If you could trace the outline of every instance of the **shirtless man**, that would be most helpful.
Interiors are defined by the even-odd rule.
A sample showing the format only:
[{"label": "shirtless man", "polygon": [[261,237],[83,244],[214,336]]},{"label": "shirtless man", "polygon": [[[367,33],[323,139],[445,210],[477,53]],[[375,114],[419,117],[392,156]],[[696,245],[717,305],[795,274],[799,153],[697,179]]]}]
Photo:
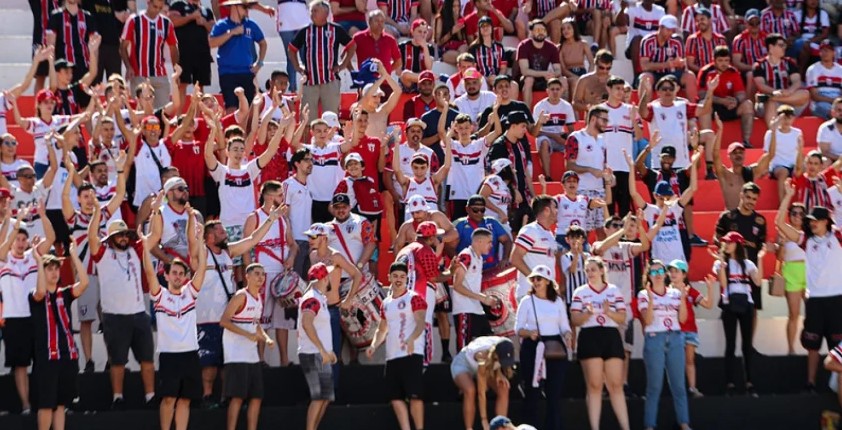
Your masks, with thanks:
[{"label": "shirtless man", "polygon": [[[735,209],[738,205],[742,188],[745,183],[752,182],[757,178],[762,177],[768,173],[771,160],[774,158],[776,150],[776,133],[772,133],[768,152],[765,152],[757,162],[748,166],[744,166],[745,154],[745,146],[739,142],[730,143],[727,153],[733,167],[729,168],[723,164],[721,157],[721,146],[722,122],[716,114],[715,119],[717,130],[713,147],[713,167],[719,181],[726,209],[730,210]],[[780,116],[776,116],[768,128],[773,129],[777,127]]]},{"label": "shirtless man", "polygon": [[[425,221],[433,221],[437,226],[445,231],[442,242],[451,245],[454,250],[458,240],[458,234],[448,216],[442,212],[431,207],[421,195],[416,194],[408,198],[406,208],[410,213],[411,219],[407,220],[400,227],[395,242],[395,249],[401,249],[407,244],[416,241],[416,229],[419,224]],[[422,208],[418,210],[411,211],[411,208]]]},{"label": "shirtless man", "polygon": [[608,97],[607,81],[611,75],[611,69],[613,64],[614,56],[607,50],[603,49],[598,51],[595,57],[596,67],[594,71],[585,74],[578,80],[573,94],[572,103],[575,111],[580,112],[587,112],[590,107],[605,102]]}]

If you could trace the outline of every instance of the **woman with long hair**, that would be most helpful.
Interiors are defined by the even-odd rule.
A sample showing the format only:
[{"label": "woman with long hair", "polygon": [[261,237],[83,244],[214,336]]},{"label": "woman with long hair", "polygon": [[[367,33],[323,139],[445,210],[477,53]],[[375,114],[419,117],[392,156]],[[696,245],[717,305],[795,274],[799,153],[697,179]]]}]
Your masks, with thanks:
[{"label": "woman with long hair", "polygon": [[574,290],[571,306],[571,322],[574,327],[581,327],[577,343],[577,356],[582,366],[587,388],[586,402],[591,430],[599,430],[600,424],[603,386],[607,387],[612,407],[622,430],[629,430],[629,419],[623,387],[623,371],[624,349],[618,327],[625,322],[626,308],[622,293],[616,286],[607,283],[605,265],[602,259],[590,256],[585,263],[587,283]]},{"label": "woman with long hair", "polygon": [[[531,284],[530,291],[519,301],[515,327],[516,332],[521,339],[520,362],[525,394],[524,411],[523,416],[526,423],[548,430],[558,430],[562,428],[561,399],[565,374],[568,361],[564,359],[547,359],[543,353],[547,344],[561,342],[565,351],[572,340],[572,332],[565,304],[558,293],[558,286],[549,267],[536,264],[528,278]],[[544,423],[539,424],[538,407],[541,396],[541,382],[543,378],[543,392],[546,398]]]},{"label": "woman with long hair", "polygon": [[[726,342],[725,355],[726,393],[732,395],[735,391],[735,372],[737,327],[739,323],[745,380],[745,390],[748,395],[754,397],[758,396],[751,379],[751,361],[754,350],[752,340],[754,305],[751,293],[752,285],[760,285],[763,279],[762,264],[758,266],[747,258],[744,237],[736,231],[731,231],[719,239],[722,243],[718,257],[713,266],[713,273],[720,279],[721,297],[719,306],[722,310],[721,316]],[[758,261],[762,262],[766,252],[765,245],[758,253]]]},{"label": "woman with long hair", "polygon": [[458,55],[462,53],[467,52],[468,48],[464,21],[461,15],[461,2],[458,0],[444,0],[440,12],[435,18],[434,29],[435,27],[434,37],[435,43],[439,49],[439,56],[443,62],[456,66]]},{"label": "woman with long hair", "polygon": [[565,94],[565,99],[570,101],[579,78],[590,70],[585,67],[585,60],[592,71],[595,65],[593,54],[588,43],[582,40],[576,23],[575,18],[569,17],[562,21],[561,28],[562,40],[559,46],[562,75],[567,78],[568,94]]},{"label": "woman with long hair", "polygon": [[485,177],[479,189],[478,193],[485,198],[486,202],[487,211],[486,215],[497,220],[511,233],[511,228],[509,222],[509,213],[512,208],[518,205],[522,202],[522,196],[516,188],[516,179],[514,167],[509,159],[505,158],[501,158],[494,161],[491,166],[492,173]]},{"label": "woman with long hair", "polygon": [[[795,355],[794,349],[801,304],[804,300],[807,286],[805,261],[806,257],[805,250],[798,244],[797,240],[791,240],[782,234],[778,236],[777,247],[777,258],[780,265],[780,272],[785,281],[785,293],[788,309],[788,317],[786,329],[788,350],[788,355]],[[793,203],[787,208],[781,205],[777,217],[786,220],[788,214],[788,223],[798,230],[803,230],[806,213],[806,207],[800,203]]]},{"label": "woman with long hair", "polygon": [[[659,260],[652,260],[649,265],[643,290],[638,293],[638,304],[644,329],[644,363],[646,367],[647,386],[644,413],[644,429],[653,429],[657,426],[658,407],[663,386],[664,373],[666,369],[675,411],[676,419],[682,430],[689,430],[689,409],[684,377],[685,369],[685,360],[684,337],[679,325],[687,319],[686,290],[666,284],[666,265]],[[682,271],[687,269],[686,263],[676,259],[674,266]]]},{"label": "woman with long hair", "polygon": [[802,75],[806,73],[807,67],[818,60],[820,51],[818,44],[830,36],[830,18],[828,12],[824,10],[820,7],[820,0],[804,0],[799,7],[794,11],[795,19],[799,27],[798,29],[799,33],[792,45],[791,52],[793,58],[797,58]]},{"label": "woman with long hair", "polygon": [[451,364],[451,372],[454,382],[463,395],[463,412],[464,428],[473,429],[477,407],[478,407],[483,428],[488,428],[489,424],[487,409],[486,392],[490,387],[496,394],[495,415],[508,416],[510,381],[514,374],[514,345],[510,339],[497,336],[483,336],[475,339],[465,346],[454,358]]},{"label": "woman with long hair", "polygon": [[[504,48],[504,46],[494,38],[494,30],[493,21],[489,18],[483,17],[479,21],[476,37],[468,48],[468,52],[472,54],[476,61],[476,68],[486,79],[489,88],[493,88],[493,83],[496,76],[503,74],[511,76],[512,72],[514,53],[512,50]],[[510,98],[514,100],[518,99],[519,88],[516,82],[511,82],[510,91]]]}]

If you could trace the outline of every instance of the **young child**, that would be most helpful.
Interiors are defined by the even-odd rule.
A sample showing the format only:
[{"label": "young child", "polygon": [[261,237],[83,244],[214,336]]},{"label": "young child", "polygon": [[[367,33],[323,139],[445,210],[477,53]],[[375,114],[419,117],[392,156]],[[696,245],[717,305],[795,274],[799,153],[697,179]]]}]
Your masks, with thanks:
[{"label": "young child", "polygon": [[[556,229],[556,240],[559,245],[566,250],[570,249],[569,241],[565,240],[565,234],[561,233],[568,231],[568,227],[575,226],[580,228],[584,233],[587,240],[588,231],[584,229],[586,225],[586,220],[589,210],[599,208],[605,208],[608,204],[605,199],[596,198],[592,198],[578,193],[579,181],[579,177],[577,173],[572,171],[566,171],[563,175],[561,182],[563,186],[564,193],[554,196],[558,206],[558,211]],[[547,185],[545,175],[539,175],[539,179],[544,195],[547,191]],[[585,249],[589,249],[589,245],[586,242]]]},{"label": "young child", "polygon": [[587,279],[584,268],[585,262],[592,255],[584,250],[587,243],[587,235],[584,229],[577,225],[570,225],[566,230],[564,237],[567,247],[567,252],[560,257],[561,275],[561,295],[566,303],[571,303],[573,291],[580,286],[587,284]]}]

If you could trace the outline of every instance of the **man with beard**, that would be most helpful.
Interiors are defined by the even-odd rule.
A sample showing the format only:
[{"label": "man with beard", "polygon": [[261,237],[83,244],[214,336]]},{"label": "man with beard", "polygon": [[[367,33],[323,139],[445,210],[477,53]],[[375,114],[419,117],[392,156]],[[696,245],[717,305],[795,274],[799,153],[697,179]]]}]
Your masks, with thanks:
[{"label": "man with beard", "polygon": [[[513,243],[512,238],[500,222],[496,219],[485,215],[486,211],[486,202],[483,196],[476,194],[467,200],[466,211],[468,215],[455,221],[454,228],[458,236],[458,241],[455,252],[459,253],[472,245],[472,233],[480,228],[493,233],[491,237],[491,251],[482,255],[482,271],[494,269],[503,269],[507,267]],[[499,245],[503,247],[502,254],[499,253]]]},{"label": "man with beard", "polygon": [[[207,247],[206,266],[211,273],[206,274],[196,301],[196,305],[199,346],[199,362],[202,367],[203,407],[210,409],[218,406],[211,398],[218,370],[223,365],[222,330],[220,322],[228,302],[238,288],[233,276],[233,258],[247,254],[253,248],[258,247],[260,242],[273,226],[274,222],[280,217],[282,206],[276,205],[273,198],[266,213],[267,217],[256,230],[252,231],[244,239],[230,243],[227,232],[218,220],[207,221],[204,226],[203,237]],[[191,254],[191,267],[199,267],[202,255],[197,247]],[[280,190],[280,184],[275,181],[275,191]],[[270,288],[265,288],[265,295],[269,296]],[[264,296],[264,307],[269,303]]]},{"label": "man with beard", "polygon": [[711,10],[704,8],[696,10],[695,20],[697,31],[689,35],[685,42],[685,50],[687,69],[697,75],[700,69],[714,61],[714,49],[719,46],[727,46],[727,42],[724,36],[719,32],[714,30],[711,20]]},{"label": "man with beard", "polygon": [[[712,62],[702,67],[698,74],[698,84],[700,92],[700,97],[706,98],[708,87],[707,83],[716,76],[720,76],[720,82],[715,91],[713,101],[713,112],[717,114],[720,120],[729,121],[739,118],[741,122],[741,128],[744,145],[748,145],[752,131],[754,119],[754,107],[752,102],[748,99],[742,76],[738,70],[731,65],[731,53],[727,46],[717,46],[713,51],[713,58]],[[712,114],[706,114],[699,117],[700,129],[711,129],[712,120]],[[716,155],[712,148],[712,155],[715,159]],[[713,166],[708,164],[709,173]]]},{"label": "man with beard", "polygon": [[516,59],[520,69],[521,79],[520,83],[523,93],[523,101],[528,106],[532,106],[532,97],[533,91],[545,91],[548,79],[559,78],[566,84],[566,78],[562,78],[559,50],[551,41],[545,41],[547,34],[547,28],[544,22],[536,19],[529,23],[531,38],[520,42],[517,48]]},{"label": "man with beard", "polygon": [[[684,47],[680,39],[673,37],[678,28],[678,22],[675,16],[665,15],[659,19],[659,27],[657,31],[644,37],[640,45],[640,69],[643,74],[637,75],[641,83],[646,79],[657,81],[668,75],[673,75],[684,87],[689,100],[696,100],[697,92],[695,75],[686,72],[686,67]],[[641,106],[644,106],[643,97],[641,97]]]},{"label": "man with beard", "polygon": [[442,212],[434,208],[420,195],[413,195],[408,199],[407,208],[411,218],[403,223],[400,228],[395,241],[395,248],[399,250],[416,239],[416,230],[419,225],[424,222],[433,222],[444,232],[441,238],[442,243],[453,245],[458,241],[458,236],[450,219]]},{"label": "man with beard", "polygon": [[[598,201],[606,199],[605,186],[613,186],[614,178],[610,171],[606,167],[606,148],[602,136],[608,123],[608,109],[602,106],[595,106],[588,111],[586,128],[571,133],[566,142],[566,170],[575,172],[579,178],[578,194],[586,196],[589,201]],[[604,220],[603,207],[589,207],[583,227],[585,231],[596,231],[599,238],[604,238],[603,224]]]},{"label": "man with beard", "polygon": [[313,164],[312,155],[309,149],[303,148],[295,152],[290,159],[290,164],[294,173],[282,183],[283,202],[289,207],[289,226],[298,249],[294,262],[294,269],[302,278],[306,278],[309,262],[309,243],[304,232],[312,223],[312,198],[308,185],[308,178],[312,171]]},{"label": "man with beard", "polygon": [[[186,211],[189,200],[189,190],[185,180],[177,176],[168,179],[152,208],[150,225],[149,230],[152,235],[152,243],[160,243],[160,246],[154,246],[150,253],[160,262],[159,274],[162,274],[163,265],[169,263],[176,257],[189,262],[189,235],[186,228],[189,214],[193,211]],[[166,205],[163,204],[163,197],[166,197]]]},{"label": "man with beard", "polygon": [[455,104],[461,113],[469,115],[473,123],[476,124],[481,113],[494,104],[497,98],[495,94],[489,91],[482,90],[483,77],[476,68],[469,68],[463,74],[463,80],[466,92],[455,100]]},{"label": "man with beard", "polygon": [[[97,319],[96,311],[100,303],[100,283],[91,258],[93,252],[88,247],[87,234],[95,209],[102,208],[103,218],[110,219],[112,214],[118,210],[125,197],[127,172],[126,167],[132,162],[124,152],[117,161],[118,179],[115,193],[107,203],[101,206],[97,198],[95,185],[84,181],[77,189],[77,197],[80,209],[76,210],[71,199],[71,180],[66,181],[62,190],[62,214],[69,229],[70,238],[76,243],[80,259],[86,268],[89,279],[89,286],[77,302],[79,313],[81,343],[87,360],[85,371],[93,371],[94,365],[92,359],[92,322]],[[75,166],[66,151],[64,160],[64,164],[71,178],[77,175]],[[105,227],[105,222],[97,221],[96,232]]]},{"label": "man with beard", "polygon": [[830,111],[831,119],[822,124],[819,128],[817,139],[818,145],[823,156],[834,162],[842,156],[842,97],[839,97],[834,100]]},{"label": "man with beard", "polygon": [[[101,287],[102,327],[110,364],[110,372],[113,397],[112,408],[118,410],[124,408],[123,387],[125,370],[129,349],[140,364],[142,381],[147,405],[151,404],[155,396],[154,345],[152,335],[150,316],[146,313],[142,283],[143,268],[141,262],[142,246],[123,220],[116,220],[108,223],[108,235],[101,241],[100,236],[101,216],[108,214],[109,208],[100,209],[99,205],[93,204],[93,211],[87,227],[87,240],[80,245],[80,254],[85,255],[81,248],[90,248],[91,261],[95,263],[96,271],[102,279],[109,280]],[[160,200],[153,210],[159,212]],[[194,241],[194,235],[188,235],[190,241]],[[94,200],[92,195],[88,200]]]},{"label": "man with beard", "polygon": [[[329,246],[338,251],[361,271],[376,267],[376,257],[377,245],[372,224],[364,217],[350,212],[350,197],[345,193],[334,194],[331,204],[335,218],[326,225],[332,228],[332,232],[329,236]],[[343,279],[351,275],[343,272]],[[371,272],[376,275],[376,271]]]},{"label": "man with beard", "polygon": [[597,52],[594,59],[596,66],[595,70],[580,77],[574,89],[572,99],[572,105],[577,112],[587,112],[593,106],[602,103],[608,99],[609,93],[607,84],[610,77],[614,59],[613,55],[607,50],[604,49]]},{"label": "man with beard", "polygon": [[159,191],[162,186],[160,175],[161,171],[172,164],[171,156],[162,139],[162,121],[152,114],[142,119],[140,132],[136,132],[127,129],[118,123],[127,141],[138,139],[139,150],[135,156],[136,160],[135,189],[132,206],[139,207],[148,195]]},{"label": "man with beard", "polygon": [[433,95],[433,91],[436,83],[436,78],[433,72],[429,70],[424,70],[418,76],[417,88],[419,93],[411,98],[404,106],[403,115],[403,120],[406,121],[412,118],[419,118],[425,113],[435,109],[436,105],[435,99]]},{"label": "man with beard", "polygon": [[[740,197],[740,193],[743,186],[757,178],[763,177],[769,170],[770,163],[776,152],[777,133],[772,133],[768,152],[764,152],[760,159],[755,163],[748,166],[744,166],[745,156],[745,146],[739,142],[733,142],[728,146],[727,151],[731,164],[730,168],[726,167],[722,162],[720,151],[721,147],[722,121],[717,118],[717,129],[713,151],[713,168],[720,185],[726,209],[731,210],[737,207]],[[769,128],[777,129],[779,117],[775,117]]]}]

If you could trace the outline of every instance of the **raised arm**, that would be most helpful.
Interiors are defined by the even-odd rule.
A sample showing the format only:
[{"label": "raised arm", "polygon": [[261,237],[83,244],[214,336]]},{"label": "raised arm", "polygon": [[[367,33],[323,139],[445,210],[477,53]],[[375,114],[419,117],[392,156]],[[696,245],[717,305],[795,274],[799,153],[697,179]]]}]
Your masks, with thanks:
[{"label": "raised arm", "polygon": [[126,170],[126,163],[128,156],[125,151],[120,151],[120,154],[115,162],[118,174],[117,175],[117,180],[115,193],[109,200],[105,207],[109,214],[113,214],[117,212],[125,199],[126,191],[126,185],[128,173]]},{"label": "raised arm", "polygon": [[[188,218],[188,236],[194,236],[193,244],[197,250],[198,258],[198,264],[193,268],[194,272],[194,275],[191,282],[196,290],[199,291],[202,287],[206,273],[207,265],[207,257],[208,249],[204,240],[203,228],[196,228],[196,219],[198,212],[190,214]],[[192,212],[192,208],[188,206],[188,210]]]},{"label": "raised arm", "polygon": [[791,178],[786,179],[785,193],[776,215],[776,226],[781,234],[787,239],[791,241],[798,241],[801,236],[802,232],[786,222],[786,217],[793,197],[795,193],[795,186]]},{"label": "raised arm", "polygon": [[3,223],[3,231],[7,233],[4,240],[0,244],[0,261],[6,261],[12,246],[17,236],[16,232],[22,228],[24,220],[32,208],[31,203],[19,208],[13,225],[11,231],[8,230],[10,210],[8,211]]},{"label": "raised arm", "polygon": [[625,157],[627,164],[629,168],[629,182],[628,180],[629,194],[631,199],[634,203],[636,208],[642,208],[646,207],[646,202],[639,194],[636,187],[636,183],[635,164],[632,160],[630,153],[629,155],[623,148],[623,153]]},{"label": "raised arm", "polygon": [[[272,207],[269,213],[269,217],[255,230],[246,237],[238,241],[228,244],[228,250],[229,254],[232,258],[246,254],[255,247],[279,218],[286,205]],[[250,224],[249,228],[254,228],[253,226],[257,219],[251,216],[245,221]]]},{"label": "raised arm", "polygon": [[699,146],[691,159],[690,182],[689,187],[680,195],[679,203],[682,206],[687,206],[698,188],[698,179],[697,174],[699,161],[704,151],[704,146]]},{"label": "raised arm", "polygon": [[143,235],[142,232],[138,231],[139,236],[143,246],[143,257],[142,255],[144,273],[146,277],[150,295],[157,295],[161,289],[156,272],[153,266],[150,252],[154,248],[158,248],[158,242],[153,239],[151,234]]},{"label": "raised arm", "polygon": [[725,168],[722,162],[721,152],[721,141],[723,130],[723,125],[718,113],[714,113],[714,121],[717,126],[712,151],[712,157],[713,167],[717,177],[723,177]]},{"label": "raised arm", "polygon": [[69,175],[62,188],[62,214],[65,220],[69,220],[74,216],[75,212],[70,195],[71,191],[71,186],[73,183],[72,178],[75,174],[75,167],[71,159],[68,151],[64,151],[64,163]]},{"label": "raised arm", "polygon": [[[265,168],[278,151],[279,149],[281,139],[284,135],[284,131],[281,124],[279,124],[278,129],[272,138],[268,143],[267,149],[261,154],[257,160],[257,166],[261,169]],[[282,123],[287,124],[294,119],[294,115],[292,112],[288,112],[283,118]]]},{"label": "raised arm", "polygon": [[69,252],[73,267],[78,281],[71,287],[74,297],[80,297],[88,287],[89,283],[89,279],[85,265],[81,261],[75,242],[71,239],[69,246]]},{"label": "raised arm", "polygon": [[99,237],[99,233],[101,224],[101,210],[99,204],[96,204],[87,229],[87,235],[90,254],[94,255],[98,254],[101,246],[101,242]]},{"label": "raised arm", "polygon": [[38,253],[47,254],[57,238],[51,222],[46,214],[46,205],[44,200],[40,199],[37,206],[37,211],[42,223],[42,227],[44,232],[44,237],[36,244],[32,244]]},{"label": "raised arm", "polygon": [[219,126],[215,120],[213,120],[208,122],[208,126],[210,130],[207,141],[206,140],[204,151],[204,157],[206,165],[209,171],[213,171],[216,170],[219,164],[214,152],[216,147],[216,134]]}]

